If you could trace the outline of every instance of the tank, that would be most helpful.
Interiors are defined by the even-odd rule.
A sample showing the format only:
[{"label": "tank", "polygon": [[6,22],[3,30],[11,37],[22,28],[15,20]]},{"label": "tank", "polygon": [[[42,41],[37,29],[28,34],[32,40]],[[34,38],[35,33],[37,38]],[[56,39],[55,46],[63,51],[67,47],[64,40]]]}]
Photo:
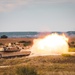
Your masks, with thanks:
[{"label": "tank", "polygon": [[4,48],[4,52],[16,52],[22,50],[18,47],[2,47]]},{"label": "tank", "polygon": [[0,49],[0,58],[7,58],[20,57],[25,56],[29,56],[31,52],[26,50],[22,51],[21,50],[19,47],[4,47]]}]

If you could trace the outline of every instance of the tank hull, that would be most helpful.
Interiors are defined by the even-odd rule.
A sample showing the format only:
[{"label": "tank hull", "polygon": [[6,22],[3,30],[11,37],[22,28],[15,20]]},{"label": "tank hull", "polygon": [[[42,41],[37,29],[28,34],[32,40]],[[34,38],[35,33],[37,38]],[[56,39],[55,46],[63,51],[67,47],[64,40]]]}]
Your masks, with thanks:
[{"label": "tank hull", "polygon": [[25,56],[29,56],[31,52],[30,51],[26,51],[22,52],[18,51],[20,52],[0,52],[0,58],[9,58],[20,57]]}]

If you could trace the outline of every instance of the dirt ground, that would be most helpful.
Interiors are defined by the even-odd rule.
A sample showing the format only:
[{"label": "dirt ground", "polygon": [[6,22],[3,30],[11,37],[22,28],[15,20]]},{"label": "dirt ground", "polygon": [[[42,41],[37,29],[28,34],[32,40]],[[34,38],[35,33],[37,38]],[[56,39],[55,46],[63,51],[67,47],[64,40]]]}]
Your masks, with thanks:
[{"label": "dirt ground", "polygon": [[[4,39],[0,38],[0,43],[4,43],[2,44],[9,43],[13,43],[21,41],[34,41],[32,40],[36,38],[5,38],[7,39],[2,38]],[[75,37],[68,37],[69,40],[68,41],[70,42],[74,41],[75,43]]]},{"label": "dirt ground", "polygon": [[7,43],[13,43],[21,41],[33,41],[34,38],[11,38],[1,39],[0,37],[0,43],[4,44]]}]

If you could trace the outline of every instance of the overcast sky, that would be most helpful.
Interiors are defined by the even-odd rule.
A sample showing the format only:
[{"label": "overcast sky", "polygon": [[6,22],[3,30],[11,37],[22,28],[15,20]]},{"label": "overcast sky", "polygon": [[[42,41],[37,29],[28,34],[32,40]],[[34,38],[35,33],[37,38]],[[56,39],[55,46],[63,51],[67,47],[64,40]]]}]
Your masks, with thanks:
[{"label": "overcast sky", "polygon": [[74,31],[75,29],[75,0],[0,0],[0,32],[18,31]]}]

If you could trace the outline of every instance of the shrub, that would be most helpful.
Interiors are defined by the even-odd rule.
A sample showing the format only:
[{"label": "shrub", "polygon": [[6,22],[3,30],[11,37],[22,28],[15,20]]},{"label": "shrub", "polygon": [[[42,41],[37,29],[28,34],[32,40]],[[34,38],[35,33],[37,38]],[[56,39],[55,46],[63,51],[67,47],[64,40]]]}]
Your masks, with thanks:
[{"label": "shrub", "polygon": [[26,43],[26,41],[19,41],[19,43]]},{"label": "shrub", "polygon": [[8,36],[4,35],[2,35],[1,38],[8,38]]},{"label": "shrub", "polygon": [[25,46],[30,46],[32,44],[28,42],[23,44]]},{"label": "shrub", "polygon": [[29,46],[33,44],[32,41],[20,41],[17,43],[23,43],[23,46]]},{"label": "shrub", "polygon": [[74,44],[74,41],[72,41],[71,44]]},{"label": "shrub", "polygon": [[75,52],[75,48],[74,47],[70,47],[69,50],[69,52]]},{"label": "shrub", "polygon": [[69,54],[62,54],[62,56],[67,57],[71,57],[71,55]]},{"label": "shrub", "polygon": [[37,75],[37,73],[35,69],[31,67],[27,66],[18,66],[16,70],[17,75]]},{"label": "shrub", "polygon": [[0,45],[3,45],[1,42]]}]

